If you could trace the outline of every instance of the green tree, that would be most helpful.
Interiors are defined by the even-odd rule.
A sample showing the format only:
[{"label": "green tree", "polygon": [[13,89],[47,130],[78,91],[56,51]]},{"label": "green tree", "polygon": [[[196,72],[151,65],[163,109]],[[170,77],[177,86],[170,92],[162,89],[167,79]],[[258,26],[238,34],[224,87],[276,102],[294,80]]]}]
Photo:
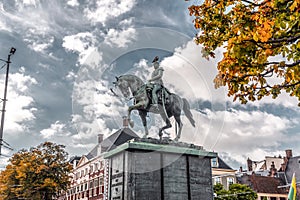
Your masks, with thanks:
[{"label": "green tree", "polygon": [[33,199],[43,199],[47,200],[58,195],[62,190],[66,190],[69,183],[69,177],[68,175],[72,168],[67,159],[67,153],[64,149],[64,145],[58,145],[50,142],[46,142],[36,147],[32,148],[28,151],[26,150],[22,150],[12,156],[9,163],[4,171],[1,172],[0,177],[0,199],[6,200],[10,200],[22,198]]},{"label": "green tree", "polygon": [[215,199],[230,200],[256,200],[257,198],[257,194],[249,187],[245,185],[239,184],[233,184],[229,186],[229,190],[225,190],[222,184],[216,184],[214,187],[214,192],[217,196],[216,195]]},{"label": "green tree", "polygon": [[222,58],[218,63],[218,73],[214,81],[216,88],[227,85],[228,89],[228,96],[234,96],[234,100],[239,99],[241,103],[247,103],[249,100],[254,101],[270,95],[275,99],[283,90],[292,96],[296,96],[300,100],[300,0],[204,0],[201,5],[193,5],[189,7],[190,15],[195,17],[193,22],[196,29],[200,29],[200,33],[195,38],[196,44],[203,44],[203,56],[207,58],[216,56],[214,52],[218,47],[223,47],[225,51]]}]

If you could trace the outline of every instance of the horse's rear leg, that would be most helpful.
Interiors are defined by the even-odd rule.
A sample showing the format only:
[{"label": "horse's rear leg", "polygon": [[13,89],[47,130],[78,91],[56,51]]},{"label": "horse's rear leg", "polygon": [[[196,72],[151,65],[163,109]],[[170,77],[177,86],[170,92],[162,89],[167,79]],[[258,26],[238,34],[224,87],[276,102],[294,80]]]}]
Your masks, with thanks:
[{"label": "horse's rear leg", "polygon": [[159,135],[161,141],[162,139],[162,135],[163,135],[162,131],[164,130],[172,127],[171,123],[168,117],[163,114],[161,115],[166,124],[166,125],[159,129]]},{"label": "horse's rear leg", "polygon": [[175,119],[179,127],[179,129],[177,133],[175,133],[176,135],[175,139],[173,140],[178,141],[180,139],[181,135],[181,133],[183,125],[181,121],[180,115],[176,116],[174,116]]}]

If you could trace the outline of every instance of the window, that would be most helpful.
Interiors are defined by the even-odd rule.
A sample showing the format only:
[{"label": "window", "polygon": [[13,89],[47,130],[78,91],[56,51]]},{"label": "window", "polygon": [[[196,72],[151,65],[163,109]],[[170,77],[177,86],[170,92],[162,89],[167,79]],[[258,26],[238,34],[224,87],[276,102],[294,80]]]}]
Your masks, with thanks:
[{"label": "window", "polygon": [[100,161],[100,169],[103,169],[104,168],[104,164],[103,161]]},{"label": "window", "polygon": [[217,158],[213,158],[212,160],[211,158],[211,166],[214,167],[218,167]]},{"label": "window", "polygon": [[97,187],[99,186],[99,178],[95,178],[97,179],[94,179],[94,186]]},{"label": "window", "polygon": [[232,177],[228,177],[227,180],[228,186],[232,185],[234,182],[234,178]]},{"label": "window", "polygon": [[102,194],[103,192],[103,186],[100,186],[99,189],[99,194]]},{"label": "window", "polygon": [[215,177],[214,180],[215,180],[215,184],[221,184],[221,177]]},{"label": "window", "polygon": [[104,185],[104,176],[102,174],[99,179],[99,185],[101,185],[99,186]]},{"label": "window", "polygon": [[93,193],[93,189],[90,189],[89,192],[89,197],[92,197]]}]

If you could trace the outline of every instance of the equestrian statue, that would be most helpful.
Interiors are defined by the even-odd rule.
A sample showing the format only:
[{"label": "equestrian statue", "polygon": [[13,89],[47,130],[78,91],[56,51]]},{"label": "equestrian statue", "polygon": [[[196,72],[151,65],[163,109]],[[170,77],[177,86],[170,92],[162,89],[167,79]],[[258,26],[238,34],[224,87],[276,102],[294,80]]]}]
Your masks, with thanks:
[{"label": "equestrian statue", "polygon": [[[130,118],[132,110],[137,110],[142,121],[145,131],[144,137],[148,137],[147,136],[149,132],[147,126],[147,122],[146,117],[148,112],[160,114],[166,125],[159,129],[159,136],[161,140],[164,130],[172,127],[171,123],[169,118],[173,116],[175,119],[177,124],[176,127],[176,136],[174,140],[178,141],[181,135],[183,125],[180,118],[182,110],[194,128],[195,126],[195,122],[192,115],[188,101],[184,98],[182,98],[176,94],[170,92],[163,84],[162,78],[164,70],[159,64],[159,59],[157,55],[152,62],[154,69],[152,73],[151,77],[146,84],[138,77],[134,75],[123,75],[116,77],[116,81],[112,83],[121,91],[122,95],[126,98],[134,98],[134,104],[128,107],[128,117],[129,123],[133,128],[134,122]],[[179,127],[177,131],[177,126]]]}]

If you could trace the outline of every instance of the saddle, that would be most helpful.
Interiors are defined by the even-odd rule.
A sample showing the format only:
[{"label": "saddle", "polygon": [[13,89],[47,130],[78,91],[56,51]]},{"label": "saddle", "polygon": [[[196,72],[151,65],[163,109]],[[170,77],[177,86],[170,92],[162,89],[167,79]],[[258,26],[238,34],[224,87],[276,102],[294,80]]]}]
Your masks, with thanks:
[{"label": "saddle", "polygon": [[[163,101],[164,99],[164,104],[168,104],[170,101],[170,96],[172,93],[166,88],[162,85],[160,85],[160,89],[157,91],[158,103],[158,104],[163,105]],[[145,85],[147,86],[146,87],[147,95],[150,100],[150,105],[153,104],[152,101],[152,91],[154,87],[154,84],[150,83]]]}]

